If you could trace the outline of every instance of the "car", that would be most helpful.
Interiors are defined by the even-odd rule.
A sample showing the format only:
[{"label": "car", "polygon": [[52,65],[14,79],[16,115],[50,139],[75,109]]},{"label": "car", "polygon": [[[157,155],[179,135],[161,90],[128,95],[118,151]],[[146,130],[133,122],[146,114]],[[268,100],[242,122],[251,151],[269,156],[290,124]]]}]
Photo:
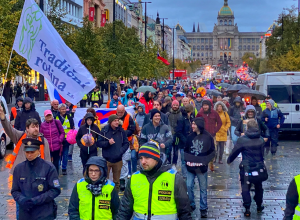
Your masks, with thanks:
[{"label": "car", "polygon": [[[5,157],[7,148],[10,144],[11,141],[7,134],[6,134],[2,125],[1,123],[0,125],[0,134],[1,138],[0,147],[0,159],[3,159]],[[2,95],[1,97],[1,105],[3,109],[7,120],[10,120],[10,115],[9,113],[7,104],[5,99]]]},{"label": "car", "polygon": [[51,105],[49,101],[35,101],[34,103],[36,111],[39,113],[41,120],[41,122],[44,122],[45,118],[44,120],[44,112],[45,110],[49,110],[51,109]]}]

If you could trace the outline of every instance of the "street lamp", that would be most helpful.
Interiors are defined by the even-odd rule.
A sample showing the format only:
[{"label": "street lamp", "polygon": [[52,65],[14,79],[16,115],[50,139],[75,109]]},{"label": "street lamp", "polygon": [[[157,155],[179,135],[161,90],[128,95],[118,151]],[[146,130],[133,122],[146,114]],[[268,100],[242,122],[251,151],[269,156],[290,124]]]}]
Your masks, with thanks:
[{"label": "street lamp", "polygon": [[163,34],[163,52],[165,50],[164,43],[164,33],[165,35],[164,28],[164,20],[169,18],[161,18],[159,19],[163,19],[163,32],[162,30]]},{"label": "street lamp", "polygon": [[[39,89],[38,87],[39,91],[39,101],[44,101],[45,97],[44,92],[44,77],[43,75],[39,73]],[[39,2],[39,6],[42,12],[43,10],[44,12],[44,0],[40,0]]]},{"label": "street lamp", "polygon": [[145,3],[145,47],[146,49],[147,35],[147,3],[153,3],[151,2],[139,2],[141,3]]}]

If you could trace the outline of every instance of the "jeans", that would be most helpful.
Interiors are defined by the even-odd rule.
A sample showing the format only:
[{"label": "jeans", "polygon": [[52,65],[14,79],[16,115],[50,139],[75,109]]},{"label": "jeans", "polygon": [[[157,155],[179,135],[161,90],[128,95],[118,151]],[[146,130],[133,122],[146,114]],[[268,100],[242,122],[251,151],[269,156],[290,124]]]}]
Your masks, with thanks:
[{"label": "jeans", "polygon": [[63,148],[61,160],[62,160],[62,170],[66,170],[67,168],[68,158],[69,148],[70,144],[66,141],[66,138],[63,142]]},{"label": "jeans", "polygon": [[74,144],[70,144],[69,146],[69,150],[68,155],[72,155],[73,153],[74,148]]},{"label": "jeans", "polygon": [[89,158],[94,157],[92,156],[97,156],[97,151],[95,151],[89,154],[82,152],[80,152],[80,155],[82,163],[83,169],[84,169],[87,162]]},{"label": "jeans", "polygon": [[187,172],[186,163],[184,159],[184,149],[180,149],[181,162],[182,176],[185,178],[187,178]]},{"label": "jeans", "polygon": [[59,174],[59,163],[60,157],[59,153],[60,155],[60,150],[58,150],[50,152],[50,154],[53,160],[53,165],[54,165],[56,169],[58,174]]},{"label": "jeans", "polygon": [[131,173],[135,173],[137,170],[137,168],[138,154],[134,149],[132,150],[131,151],[131,163],[129,163],[129,165],[131,169],[129,169],[130,173],[131,175]]},{"label": "jeans", "polygon": [[268,138],[268,140],[265,144],[266,152],[268,155],[270,148],[270,143],[271,145],[271,153],[276,153],[277,149],[278,141],[278,129],[276,128],[272,129],[269,129],[270,134],[270,138]]},{"label": "jeans", "polygon": [[[243,206],[248,209],[251,205],[251,197],[250,192],[251,184],[252,183],[248,184],[244,181],[241,181],[242,193],[243,202]],[[262,182],[258,183],[255,183],[254,185],[255,189],[255,193],[254,200],[259,208],[261,205],[263,201],[263,191],[264,191],[262,187]]]},{"label": "jeans", "polygon": [[222,161],[222,159],[224,151],[225,141],[217,141],[217,147],[215,159],[217,159],[218,154],[219,156],[219,161]]},{"label": "jeans", "polygon": [[203,174],[204,173],[194,173],[187,171],[187,184],[188,194],[191,206],[195,206],[194,195],[194,180],[197,175],[197,177],[199,182],[200,192],[200,210],[206,210],[208,209],[207,202],[207,172]]},{"label": "jeans", "polygon": [[235,126],[231,126],[231,139],[232,139],[234,146],[236,143],[238,138],[239,137],[235,135],[234,132],[236,128]]}]

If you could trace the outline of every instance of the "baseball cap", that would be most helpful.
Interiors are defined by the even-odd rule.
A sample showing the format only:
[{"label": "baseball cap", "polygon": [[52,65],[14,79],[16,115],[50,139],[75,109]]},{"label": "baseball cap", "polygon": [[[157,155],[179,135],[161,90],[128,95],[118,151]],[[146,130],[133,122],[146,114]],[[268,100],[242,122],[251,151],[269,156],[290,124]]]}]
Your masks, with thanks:
[{"label": "baseball cap", "polygon": [[52,110],[45,110],[44,113],[45,118],[47,115],[53,115],[51,111]]}]

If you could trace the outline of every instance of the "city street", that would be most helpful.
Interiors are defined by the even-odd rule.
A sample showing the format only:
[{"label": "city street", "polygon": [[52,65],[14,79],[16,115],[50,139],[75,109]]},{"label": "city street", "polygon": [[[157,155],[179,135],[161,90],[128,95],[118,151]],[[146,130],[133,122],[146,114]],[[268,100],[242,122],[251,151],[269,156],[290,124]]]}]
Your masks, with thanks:
[{"label": "city street", "polygon": [[[266,162],[268,170],[269,178],[264,184],[264,201],[265,209],[261,215],[256,215],[256,206],[254,202],[251,208],[252,214],[250,219],[282,219],[285,206],[285,196],[287,188],[293,176],[298,175],[298,170],[300,146],[296,135],[284,136],[279,143],[277,155],[273,158],[270,154],[266,157]],[[216,164],[216,171],[207,173],[209,177],[208,204],[208,219],[246,219],[243,214],[244,210],[242,203],[240,186],[239,181],[238,169],[239,159],[233,162],[230,166],[226,164],[224,158],[224,165]],[[73,162],[68,164],[68,176],[60,176],[60,181],[62,192],[60,196],[56,199],[58,206],[58,219],[68,219],[68,205],[71,193],[74,185],[82,176],[82,168],[79,156],[79,149],[75,147]],[[0,186],[0,219],[15,219],[15,203],[10,193],[12,179],[5,167],[5,160],[0,160],[0,179],[2,180]],[[197,204],[197,208],[193,215],[194,219],[200,219],[199,204],[199,188],[196,180],[195,188],[195,192]]]}]

